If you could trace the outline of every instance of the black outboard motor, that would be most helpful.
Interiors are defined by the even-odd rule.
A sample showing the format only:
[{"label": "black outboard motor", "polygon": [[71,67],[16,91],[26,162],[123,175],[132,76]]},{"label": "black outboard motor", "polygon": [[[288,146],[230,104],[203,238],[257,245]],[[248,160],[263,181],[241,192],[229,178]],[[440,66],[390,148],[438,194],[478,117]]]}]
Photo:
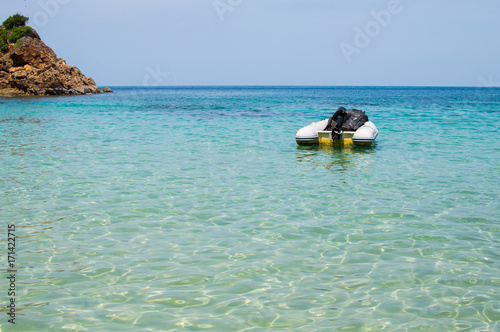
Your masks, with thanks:
[{"label": "black outboard motor", "polygon": [[331,131],[332,133],[332,139],[334,140],[339,140],[342,134],[342,124],[344,121],[346,117],[347,113],[346,109],[343,107],[339,107],[332,117],[329,120],[326,127],[325,127],[324,131]]}]

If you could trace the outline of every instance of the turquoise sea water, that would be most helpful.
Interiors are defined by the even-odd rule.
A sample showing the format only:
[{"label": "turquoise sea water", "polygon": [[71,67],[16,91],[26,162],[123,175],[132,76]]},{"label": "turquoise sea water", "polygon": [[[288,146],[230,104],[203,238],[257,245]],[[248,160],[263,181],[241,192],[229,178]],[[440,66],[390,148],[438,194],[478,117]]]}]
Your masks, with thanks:
[{"label": "turquoise sea water", "polygon": [[[500,136],[500,89],[448,88],[243,88],[207,88],[115,88],[115,93],[84,97],[0,99],[0,213],[3,254],[7,245],[7,224],[16,224],[16,326],[7,323],[8,283],[5,272],[0,288],[2,302],[1,331],[344,331],[493,331],[500,330],[500,210],[499,206]],[[370,148],[300,148],[294,141],[296,129],[330,116],[338,106],[363,109],[380,130],[376,145]],[[1,271],[7,270],[6,255],[0,255]]]}]

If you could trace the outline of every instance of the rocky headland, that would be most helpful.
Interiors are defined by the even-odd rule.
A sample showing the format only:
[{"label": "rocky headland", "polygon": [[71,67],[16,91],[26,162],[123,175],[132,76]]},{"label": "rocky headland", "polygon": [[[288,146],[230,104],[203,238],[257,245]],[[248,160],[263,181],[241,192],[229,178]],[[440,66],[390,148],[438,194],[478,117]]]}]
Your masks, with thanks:
[{"label": "rocky headland", "polygon": [[58,58],[53,50],[44,43],[34,29],[25,25],[28,18],[17,14],[8,18],[0,27],[0,96],[25,96],[70,95],[94,94],[104,92],[113,92],[108,88],[99,88],[92,78],[84,76],[77,67],[68,65],[62,58]]}]

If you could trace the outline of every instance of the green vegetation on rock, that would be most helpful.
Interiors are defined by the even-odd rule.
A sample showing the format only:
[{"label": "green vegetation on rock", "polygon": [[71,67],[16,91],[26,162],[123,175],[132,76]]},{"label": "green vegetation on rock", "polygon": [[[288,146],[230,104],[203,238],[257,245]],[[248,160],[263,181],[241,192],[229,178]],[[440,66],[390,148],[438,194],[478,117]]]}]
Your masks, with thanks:
[{"label": "green vegetation on rock", "polygon": [[6,53],[9,49],[7,41],[8,31],[3,29],[1,29],[0,32],[0,52],[2,53]]},{"label": "green vegetation on rock", "polygon": [[32,31],[31,27],[27,26],[22,26],[24,27],[17,27],[13,29],[8,38],[9,43],[16,43],[19,39],[28,34]]},{"label": "green vegetation on rock", "polygon": [[21,27],[25,26],[26,22],[27,20],[28,22],[28,17],[19,14],[15,14],[6,19],[2,24],[5,29],[9,30],[16,27]]},{"label": "green vegetation on rock", "polygon": [[5,53],[9,51],[9,43],[15,43],[19,40],[24,36],[29,35],[33,31],[31,27],[25,25],[28,18],[19,14],[15,14],[4,21],[0,29],[0,52]]}]

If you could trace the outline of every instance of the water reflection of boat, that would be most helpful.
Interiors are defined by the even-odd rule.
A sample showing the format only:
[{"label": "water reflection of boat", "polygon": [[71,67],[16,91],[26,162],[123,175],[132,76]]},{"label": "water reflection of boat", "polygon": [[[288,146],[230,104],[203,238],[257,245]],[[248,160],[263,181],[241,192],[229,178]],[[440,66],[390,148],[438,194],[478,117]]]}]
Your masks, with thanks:
[{"label": "water reflection of boat", "polygon": [[298,146],[296,157],[298,162],[305,163],[309,163],[317,167],[323,167],[330,170],[344,172],[349,170],[354,167],[359,167],[367,163],[372,158],[369,156],[376,152],[376,143],[369,146],[357,146],[352,144],[348,145],[328,145]]}]

